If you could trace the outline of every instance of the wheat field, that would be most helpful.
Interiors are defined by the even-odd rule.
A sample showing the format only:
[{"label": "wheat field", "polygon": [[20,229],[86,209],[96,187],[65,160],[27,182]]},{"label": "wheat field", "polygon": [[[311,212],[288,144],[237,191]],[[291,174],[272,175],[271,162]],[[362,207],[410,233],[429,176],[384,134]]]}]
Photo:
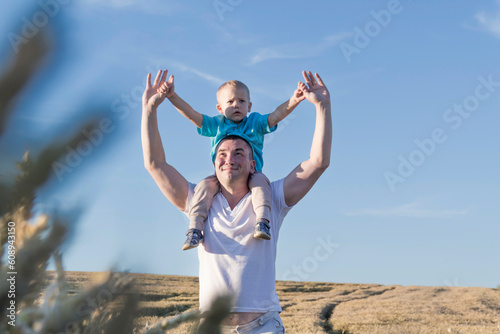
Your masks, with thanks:
[{"label": "wheat field", "polygon": [[[287,333],[357,333],[412,334],[421,333],[430,334],[434,333],[477,334],[500,333],[500,289],[469,287],[434,287],[337,283],[311,282],[277,281],[276,286],[283,310],[282,315]],[[131,274],[135,279],[139,293],[139,315],[134,321],[136,333],[142,332],[148,325],[152,325],[164,318],[178,315],[198,308],[198,277],[144,274]],[[84,272],[65,272],[70,293],[76,293],[87,285],[91,280],[92,273]],[[167,333],[190,333],[197,324],[187,323]],[[55,273],[47,272],[47,286],[55,277]]]}]

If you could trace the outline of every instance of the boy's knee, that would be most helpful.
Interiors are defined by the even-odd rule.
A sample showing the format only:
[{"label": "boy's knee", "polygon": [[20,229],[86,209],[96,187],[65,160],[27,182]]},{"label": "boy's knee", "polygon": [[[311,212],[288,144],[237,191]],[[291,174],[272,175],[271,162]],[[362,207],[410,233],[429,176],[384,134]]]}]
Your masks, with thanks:
[{"label": "boy's knee", "polygon": [[269,187],[270,187],[270,181],[263,173],[259,172],[255,172],[255,173],[250,175],[249,182],[249,187],[251,188],[260,186]]},{"label": "boy's knee", "polygon": [[204,190],[214,194],[218,192],[219,188],[219,184],[218,180],[216,176],[212,175],[204,179],[196,186],[195,191],[199,191]]}]

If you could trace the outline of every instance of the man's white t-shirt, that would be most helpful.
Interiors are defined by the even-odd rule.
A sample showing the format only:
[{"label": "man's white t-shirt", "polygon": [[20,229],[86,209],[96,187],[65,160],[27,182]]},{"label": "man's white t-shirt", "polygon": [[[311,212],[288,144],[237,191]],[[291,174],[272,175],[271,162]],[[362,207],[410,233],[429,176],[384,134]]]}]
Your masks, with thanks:
[{"label": "man's white t-shirt", "polygon": [[[198,248],[200,293],[199,298],[201,313],[207,311],[216,297],[229,294],[234,297],[234,302],[232,312],[255,312],[282,311],[275,288],[275,264],[279,232],[284,218],[291,208],[285,204],[283,187],[284,179],[271,183],[272,204],[271,211],[271,240],[253,239],[253,234],[256,217],[252,205],[250,192],[231,210],[225,197],[219,192],[214,198],[204,229],[204,241]],[[185,214],[189,212],[195,185],[190,183],[186,209]]]}]

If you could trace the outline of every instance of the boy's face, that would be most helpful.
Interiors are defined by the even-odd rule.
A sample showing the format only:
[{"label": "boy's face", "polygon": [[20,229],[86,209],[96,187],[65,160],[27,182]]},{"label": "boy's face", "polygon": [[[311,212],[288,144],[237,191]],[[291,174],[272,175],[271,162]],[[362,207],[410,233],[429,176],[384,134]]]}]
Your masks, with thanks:
[{"label": "boy's face", "polygon": [[228,86],[219,92],[217,110],[227,118],[237,123],[241,122],[247,115],[250,112],[252,104],[249,100],[247,92],[245,89]]}]

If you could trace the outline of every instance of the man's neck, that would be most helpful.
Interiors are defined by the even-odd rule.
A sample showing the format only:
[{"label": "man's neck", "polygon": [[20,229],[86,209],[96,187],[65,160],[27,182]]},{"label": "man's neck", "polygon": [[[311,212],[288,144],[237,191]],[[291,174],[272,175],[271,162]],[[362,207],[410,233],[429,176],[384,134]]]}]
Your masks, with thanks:
[{"label": "man's neck", "polygon": [[247,185],[234,186],[234,187],[230,185],[229,186],[225,186],[221,185],[221,192],[222,194],[226,199],[231,209],[232,210],[241,200],[249,191],[249,189]]}]

